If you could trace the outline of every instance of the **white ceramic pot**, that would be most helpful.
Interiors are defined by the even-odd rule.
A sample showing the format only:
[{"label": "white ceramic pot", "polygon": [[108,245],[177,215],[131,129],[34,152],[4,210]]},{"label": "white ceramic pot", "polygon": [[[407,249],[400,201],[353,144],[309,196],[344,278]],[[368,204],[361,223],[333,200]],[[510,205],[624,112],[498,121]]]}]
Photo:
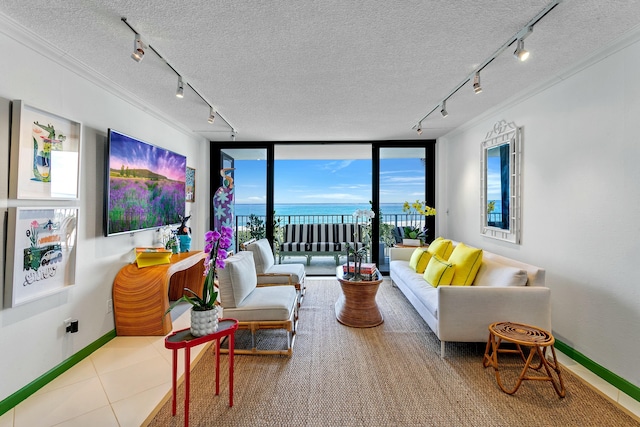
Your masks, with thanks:
[{"label": "white ceramic pot", "polygon": [[403,245],[408,246],[421,246],[421,240],[419,239],[410,239],[404,238],[403,241]]},{"label": "white ceramic pot", "polygon": [[216,307],[210,310],[201,311],[196,310],[192,306],[191,311],[191,327],[190,329],[192,336],[199,337],[214,333],[218,330],[218,315]]}]

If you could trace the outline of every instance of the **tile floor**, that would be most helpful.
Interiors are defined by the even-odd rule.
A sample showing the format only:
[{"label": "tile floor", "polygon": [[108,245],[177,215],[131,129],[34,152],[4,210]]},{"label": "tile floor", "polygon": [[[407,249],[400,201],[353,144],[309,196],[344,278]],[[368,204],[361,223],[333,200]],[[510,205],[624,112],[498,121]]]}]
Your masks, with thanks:
[{"label": "tile floor", "polygon": [[[93,427],[111,426],[134,427],[144,425],[145,421],[171,391],[171,352],[164,348],[164,337],[117,337],[105,345],[8,412],[0,417],[0,427],[73,426],[83,427],[89,425]],[[557,350],[558,358],[563,367],[583,378],[597,389],[640,419],[640,403],[601,379]],[[187,311],[173,322],[175,330],[189,327],[189,312]],[[205,346],[199,346],[192,349],[192,361],[198,358]],[[178,360],[178,375],[182,375],[184,363]],[[178,355],[184,356],[181,350]]]}]

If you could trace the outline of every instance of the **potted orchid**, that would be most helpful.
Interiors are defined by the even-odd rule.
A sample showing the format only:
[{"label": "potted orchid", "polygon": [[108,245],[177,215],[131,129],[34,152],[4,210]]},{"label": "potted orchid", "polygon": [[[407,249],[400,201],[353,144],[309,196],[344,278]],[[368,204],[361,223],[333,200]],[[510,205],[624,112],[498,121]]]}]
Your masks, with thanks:
[{"label": "potted orchid", "polygon": [[[425,238],[428,230],[426,226],[421,228],[412,224],[403,227],[404,236],[403,240],[403,244],[411,246],[420,246]],[[417,214],[425,217],[430,216],[436,216],[436,209],[429,206],[424,202],[417,200],[415,202],[410,204],[409,202],[405,201],[403,205],[403,212],[410,214]]]},{"label": "potted orchid", "polygon": [[[350,272],[348,267],[346,278],[352,281],[358,281],[362,279],[361,270],[362,260],[368,255],[368,248],[371,238],[371,219],[375,218],[375,213],[370,209],[357,209],[352,215],[355,220],[355,224],[353,240],[353,248],[348,242],[346,243],[347,259],[347,267],[350,263],[349,259],[351,254],[353,256],[354,264],[354,271],[353,276]],[[358,224],[360,218],[366,219],[366,224],[363,230],[362,241],[364,245],[360,248],[357,247],[358,241],[357,234],[359,233]]]},{"label": "potted orchid", "polygon": [[173,303],[165,313],[165,315],[171,311],[176,305],[182,302],[187,302],[191,304],[191,334],[195,336],[203,336],[217,331],[217,315],[216,302],[218,294],[215,281],[217,268],[223,269],[225,265],[224,261],[227,257],[227,251],[230,247],[232,243],[233,231],[230,227],[222,226],[220,231],[214,230],[205,232],[205,244],[204,251],[206,255],[204,261],[205,269],[204,273],[205,279],[202,298],[195,292],[187,287],[183,289],[191,295],[184,295]]}]

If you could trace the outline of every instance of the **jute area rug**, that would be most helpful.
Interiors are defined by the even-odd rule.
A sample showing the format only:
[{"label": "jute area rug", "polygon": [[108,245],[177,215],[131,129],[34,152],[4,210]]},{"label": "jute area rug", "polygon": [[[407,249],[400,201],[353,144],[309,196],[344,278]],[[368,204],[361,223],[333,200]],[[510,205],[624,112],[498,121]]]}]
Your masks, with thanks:
[{"label": "jute area rug", "polygon": [[[482,368],[484,343],[448,343],[444,360],[439,356],[440,342],[396,287],[392,287],[388,278],[381,284],[377,298],[384,320],[383,324],[374,328],[360,329],[343,326],[335,320],[334,304],[341,291],[337,280],[308,280],[308,290],[300,311],[299,327],[292,357],[235,355],[234,407],[228,408],[228,355],[221,355],[221,387],[219,396],[215,396],[213,346],[192,370],[191,384],[190,422],[192,426],[561,426],[636,426],[640,423],[567,370],[562,371],[567,391],[565,398],[560,399],[549,382],[525,381],[515,395],[507,395],[498,388],[492,368]],[[178,407],[176,416],[172,418],[170,397],[150,422],[150,426],[183,426],[184,384],[178,389]],[[259,340],[262,347],[280,347],[286,344],[281,331],[261,331]],[[512,384],[519,373],[516,360],[503,359],[514,368],[501,370],[505,384]],[[237,346],[247,345],[248,335],[240,330],[236,337]]]}]

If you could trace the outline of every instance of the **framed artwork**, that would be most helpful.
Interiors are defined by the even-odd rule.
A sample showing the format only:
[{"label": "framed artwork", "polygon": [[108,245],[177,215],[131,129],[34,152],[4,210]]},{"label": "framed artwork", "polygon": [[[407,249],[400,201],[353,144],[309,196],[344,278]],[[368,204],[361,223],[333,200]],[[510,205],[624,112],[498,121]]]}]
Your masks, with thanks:
[{"label": "framed artwork", "polygon": [[7,256],[4,303],[6,307],[14,307],[67,289],[75,284],[78,207],[38,207],[36,208],[13,208],[9,210]]},{"label": "framed artwork", "polygon": [[186,202],[195,202],[195,169],[187,166],[186,169]]},{"label": "framed artwork", "polygon": [[32,107],[19,100],[13,100],[11,140],[11,197],[19,199],[69,200],[78,199],[80,169],[81,123]]}]

